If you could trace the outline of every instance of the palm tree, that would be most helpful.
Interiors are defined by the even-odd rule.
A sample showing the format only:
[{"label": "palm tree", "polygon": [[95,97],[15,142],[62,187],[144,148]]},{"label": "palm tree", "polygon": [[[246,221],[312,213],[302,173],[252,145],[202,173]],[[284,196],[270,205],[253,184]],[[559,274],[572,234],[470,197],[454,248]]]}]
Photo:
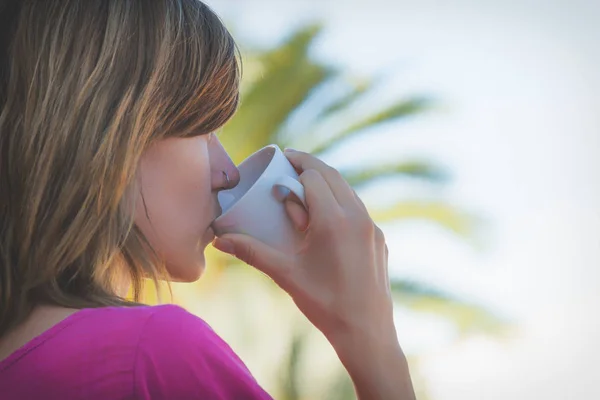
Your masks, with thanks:
[{"label": "palm tree", "polygon": [[[237,164],[257,149],[271,143],[302,149],[322,157],[346,141],[365,134],[367,129],[420,114],[433,107],[433,101],[418,96],[401,99],[370,114],[357,118],[353,117],[352,106],[376,89],[377,80],[353,81],[344,76],[342,71],[315,60],[310,54],[311,45],[322,29],[321,25],[311,25],[298,30],[273,50],[245,50],[241,105],[238,112],[218,136]],[[318,333],[311,329],[287,297],[267,278],[232,258],[208,249],[209,267],[205,277],[195,286],[175,286],[173,291],[176,301],[206,318],[247,361],[258,377],[278,399],[322,398],[323,394],[312,387],[329,388],[328,398],[353,398],[351,384],[337,365],[322,360],[335,358]],[[440,316],[452,322],[462,334],[477,332],[496,333],[504,322],[481,307],[458,299],[446,292],[419,282],[393,279],[392,288],[399,306]],[[441,201],[405,200],[384,208],[367,205],[374,219],[381,225],[411,219],[421,219],[435,223],[466,239],[473,238],[474,221],[471,217],[454,207]],[[449,179],[444,170],[430,162],[400,159],[392,163],[366,167],[345,168],[340,171],[359,193],[376,180],[400,176],[410,176],[435,185]],[[328,376],[310,377],[311,388],[302,384],[315,369],[327,370],[333,371]],[[316,352],[325,352],[328,356],[318,355],[322,361],[309,360]],[[316,362],[323,362],[321,367],[310,368]]]}]

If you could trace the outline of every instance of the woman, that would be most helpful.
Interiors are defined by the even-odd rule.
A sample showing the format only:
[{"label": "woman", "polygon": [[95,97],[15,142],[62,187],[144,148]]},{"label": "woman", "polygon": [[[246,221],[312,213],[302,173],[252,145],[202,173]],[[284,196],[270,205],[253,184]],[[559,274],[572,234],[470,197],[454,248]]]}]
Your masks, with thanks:
[{"label": "woman", "polygon": [[[237,184],[240,175],[213,132],[227,122],[238,106],[239,71],[235,43],[214,12],[197,0],[16,0],[1,2],[0,21],[0,389],[1,399],[269,399],[237,356],[202,320],[174,305],[149,306],[125,300],[130,287],[137,301],[144,278],[190,282],[199,278],[204,268],[204,248],[215,238],[210,225],[219,213],[216,193]],[[292,297],[299,308],[331,343],[354,383],[359,399],[408,399],[414,397],[407,366],[394,329],[387,271],[387,251],[383,234],[373,223],[360,200],[338,172],[306,153],[287,151],[288,158],[297,169],[307,194],[308,212],[292,201],[285,202],[291,220],[306,233],[302,251],[290,257],[248,237],[234,234],[216,239],[213,245],[264,272]]]}]

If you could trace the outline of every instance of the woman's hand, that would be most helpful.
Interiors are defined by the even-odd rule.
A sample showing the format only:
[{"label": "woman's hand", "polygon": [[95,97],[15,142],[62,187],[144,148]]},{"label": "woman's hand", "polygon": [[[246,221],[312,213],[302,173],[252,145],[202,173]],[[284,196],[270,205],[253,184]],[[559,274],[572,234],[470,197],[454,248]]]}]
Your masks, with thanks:
[{"label": "woman's hand", "polygon": [[388,252],[383,233],[372,221],[365,206],[339,172],[310,154],[294,151],[286,151],[286,155],[299,173],[305,192],[308,215],[296,204],[289,202],[287,206],[288,213],[298,229],[306,232],[303,246],[295,255],[284,254],[249,236],[240,234],[226,234],[214,241],[215,248],[229,253],[267,274],[290,295],[301,311],[327,338],[336,350],[355,383],[360,398],[388,398],[387,394],[402,398],[411,398],[391,389],[400,382],[395,374],[402,372],[397,368],[406,368],[404,358],[399,346],[393,322],[393,311],[388,274]]},{"label": "woman's hand", "polygon": [[315,326],[329,338],[335,337],[339,332],[358,331],[380,335],[393,331],[392,306],[387,269],[387,250],[383,233],[373,222],[364,205],[338,171],[307,153],[286,151],[286,155],[300,174],[300,180],[304,187],[308,212],[308,226],[302,208],[295,203],[289,202],[287,209],[297,228],[306,232],[305,241],[300,251],[294,255],[284,254],[247,235],[226,234],[215,240],[215,247],[226,251],[223,245],[228,240],[233,246],[233,255],[267,274],[292,297],[299,308]]}]

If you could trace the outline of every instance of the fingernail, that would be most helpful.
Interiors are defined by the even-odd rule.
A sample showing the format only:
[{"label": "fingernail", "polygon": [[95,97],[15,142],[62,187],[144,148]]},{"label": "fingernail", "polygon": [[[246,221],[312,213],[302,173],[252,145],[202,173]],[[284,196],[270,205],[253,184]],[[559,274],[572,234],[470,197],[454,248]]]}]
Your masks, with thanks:
[{"label": "fingernail", "polygon": [[234,254],[234,249],[235,251],[234,245],[230,240],[217,238],[213,242],[213,246],[219,250],[226,253],[230,254]]},{"label": "fingernail", "polygon": [[290,148],[285,148],[284,151],[286,153],[290,153],[297,152],[297,150]]}]

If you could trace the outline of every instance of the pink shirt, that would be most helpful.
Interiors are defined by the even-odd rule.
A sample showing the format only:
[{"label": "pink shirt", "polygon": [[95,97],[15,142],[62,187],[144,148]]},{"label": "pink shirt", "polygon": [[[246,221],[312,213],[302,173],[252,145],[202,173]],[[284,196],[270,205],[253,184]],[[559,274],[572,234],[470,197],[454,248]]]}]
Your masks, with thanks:
[{"label": "pink shirt", "polygon": [[97,400],[122,399],[272,399],[267,393],[261,389],[244,364],[225,342],[201,319],[174,305],[161,306],[115,307],[82,310],[70,316],[28,343],[0,363],[0,399],[5,400],[28,399],[80,399]]}]

